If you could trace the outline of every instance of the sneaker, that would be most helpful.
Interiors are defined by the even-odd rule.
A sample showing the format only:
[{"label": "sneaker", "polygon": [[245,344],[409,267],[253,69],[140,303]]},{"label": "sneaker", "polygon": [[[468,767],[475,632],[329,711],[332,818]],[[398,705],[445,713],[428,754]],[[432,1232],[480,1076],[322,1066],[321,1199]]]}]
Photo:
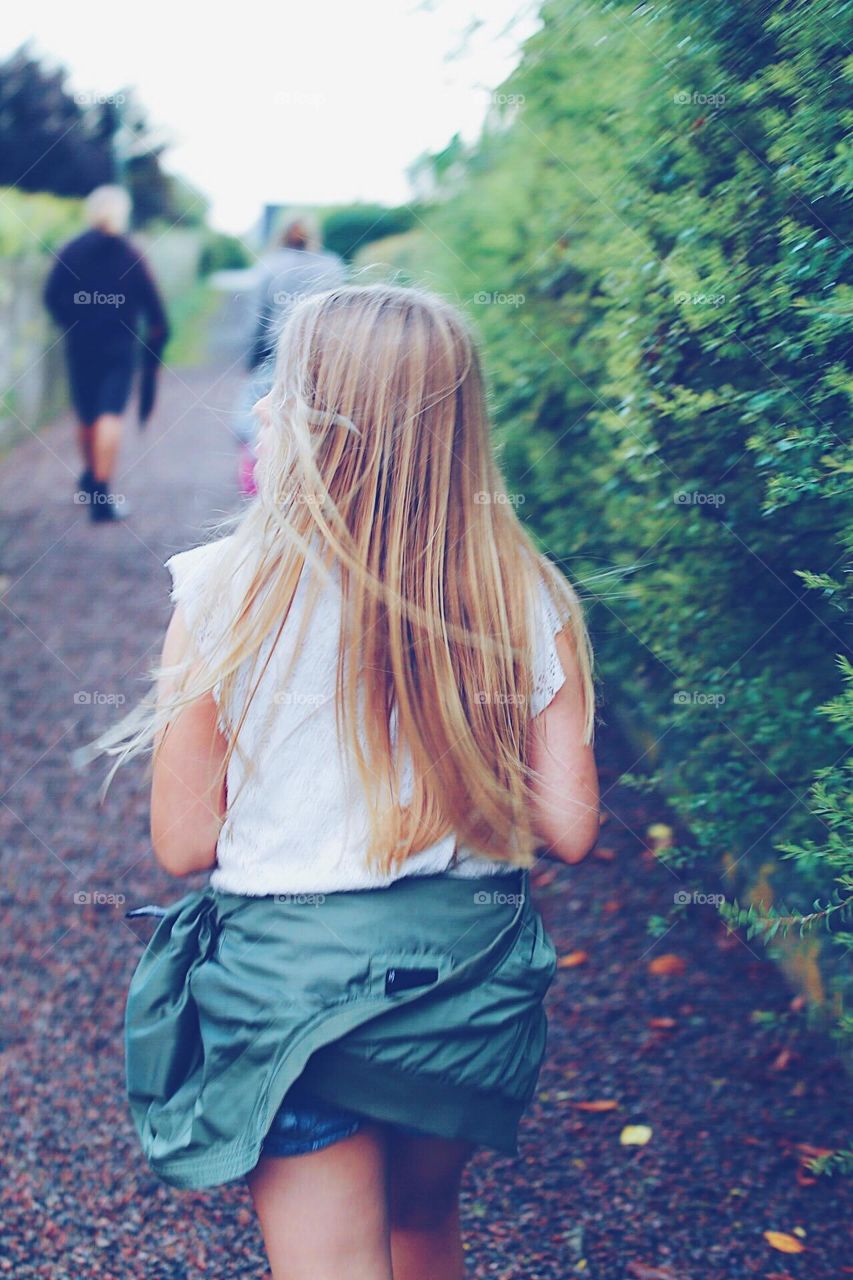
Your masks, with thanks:
[{"label": "sneaker", "polygon": [[124,498],[111,492],[107,482],[94,482],[90,499],[90,514],[92,522],[97,523],[115,522],[125,519],[130,513],[130,507]]},{"label": "sneaker", "polygon": [[81,474],[74,496],[74,503],[81,505],[89,505],[95,481],[93,472],[87,467]]}]

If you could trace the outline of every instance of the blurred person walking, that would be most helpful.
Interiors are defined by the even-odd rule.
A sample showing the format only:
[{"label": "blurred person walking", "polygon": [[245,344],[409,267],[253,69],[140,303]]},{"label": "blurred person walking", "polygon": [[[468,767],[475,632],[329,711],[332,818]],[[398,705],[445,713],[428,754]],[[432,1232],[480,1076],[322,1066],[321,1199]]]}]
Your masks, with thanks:
[{"label": "blurred person walking", "polygon": [[268,393],[272,384],[271,360],[276,348],[277,340],[292,307],[299,298],[333,288],[346,283],[346,270],[343,260],[336,254],[323,248],[319,231],[312,218],[302,214],[289,216],[281,232],[278,245],[262,262],[263,273],[255,295],[252,312],[255,322],[247,362],[250,376],[240,394],[233,430],[239,444],[239,485],[243,495],[252,496],[256,490],[254,475],[254,445],[259,427],[251,408]]},{"label": "blurred person walking", "polygon": [[[84,204],[89,228],[60,249],[43,291],[45,306],[65,334],[65,347],[71,400],[79,421],[78,440],[83,466],[75,501],[88,504],[93,522],[111,522],[126,517],[129,508],[111,489],[122,433],[122,417],[130,396],[141,335],[147,392],[140,416],[143,422],[153,404],[152,379],[170,333],[162,299],[149,268],[139,249],[126,236],[132,204],[128,193],[121,187],[106,184],[92,191]],[[140,319],[146,322],[143,336],[136,332]]]}]

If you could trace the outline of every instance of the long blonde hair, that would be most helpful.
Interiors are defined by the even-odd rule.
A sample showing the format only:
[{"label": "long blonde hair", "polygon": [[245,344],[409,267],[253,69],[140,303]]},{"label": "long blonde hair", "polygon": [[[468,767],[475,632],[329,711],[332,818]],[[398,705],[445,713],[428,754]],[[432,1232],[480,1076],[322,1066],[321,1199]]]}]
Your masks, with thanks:
[{"label": "long blonde hair", "polygon": [[[372,816],[368,857],[385,871],[447,834],[491,858],[529,866],[536,843],[530,824],[529,706],[539,614],[537,592],[542,581],[571,636],[585,696],[585,742],[594,732],[592,653],[577,594],[558,570],[538,554],[507,494],[492,452],[480,362],[473,335],[457,309],[429,291],[386,284],[338,287],[297,302],[279,339],[269,406],[271,427],[257,475],[258,491],[229,538],[215,579],[202,584],[201,617],[228,619],[215,652],[204,657],[197,648],[169,672],[177,684],[158,709],[151,697],[99,741],[99,749],[119,756],[114,767],[148,747],[182,706],[219,686],[218,697],[229,729],[226,765],[239,745],[240,727],[289,611],[304,566],[312,567],[297,652],[321,586],[333,564],[339,569],[342,605],[336,700],[338,730],[356,765]],[[403,802],[398,752],[402,742],[409,752],[415,785]],[[246,662],[251,675],[240,705],[234,705],[237,672]],[[247,585],[236,608],[227,600],[237,575]]]}]

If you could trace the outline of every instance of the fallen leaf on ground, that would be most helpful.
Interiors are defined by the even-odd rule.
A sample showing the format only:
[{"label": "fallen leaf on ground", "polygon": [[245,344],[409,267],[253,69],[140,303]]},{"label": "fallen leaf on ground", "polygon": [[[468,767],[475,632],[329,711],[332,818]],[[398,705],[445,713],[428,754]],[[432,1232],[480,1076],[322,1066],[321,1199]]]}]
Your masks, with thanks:
[{"label": "fallen leaf on ground", "polygon": [[654,823],[647,828],[646,835],[651,849],[656,852],[672,846],[674,833],[672,827],[664,823]]},{"label": "fallen leaf on ground", "polygon": [[630,1145],[645,1146],[650,1140],[654,1131],[648,1125],[627,1125],[622,1130],[619,1141],[621,1145]]},{"label": "fallen leaf on ground", "polygon": [[557,963],[557,968],[573,968],[586,962],[588,958],[588,953],[584,950],[577,950],[560,957]]},{"label": "fallen leaf on ground", "polygon": [[660,1029],[673,1029],[677,1024],[675,1019],[670,1017],[663,1016],[661,1017],[653,1017],[648,1020],[648,1024],[651,1028]]},{"label": "fallen leaf on ground", "polygon": [[609,862],[614,860],[616,856],[615,852],[612,848],[604,846],[599,847],[595,847],[593,851],[593,856],[598,859]]},{"label": "fallen leaf on ground", "polygon": [[648,964],[649,973],[657,975],[680,975],[684,973],[687,967],[683,958],[673,953],[666,953],[652,959]]},{"label": "fallen leaf on ground", "polygon": [[788,1233],[768,1230],[763,1232],[764,1239],[776,1250],[787,1253],[798,1253],[803,1252],[805,1247],[802,1244],[796,1237]]},{"label": "fallen leaf on ground", "polygon": [[800,1160],[810,1160],[822,1157],[826,1157],[834,1154],[835,1149],[824,1148],[804,1143],[795,1144],[795,1149],[801,1153]]},{"label": "fallen leaf on ground", "polygon": [[603,1100],[576,1101],[569,1104],[576,1108],[590,1112],[603,1112],[612,1110],[618,1108],[618,1101],[611,1099],[601,1099]]}]

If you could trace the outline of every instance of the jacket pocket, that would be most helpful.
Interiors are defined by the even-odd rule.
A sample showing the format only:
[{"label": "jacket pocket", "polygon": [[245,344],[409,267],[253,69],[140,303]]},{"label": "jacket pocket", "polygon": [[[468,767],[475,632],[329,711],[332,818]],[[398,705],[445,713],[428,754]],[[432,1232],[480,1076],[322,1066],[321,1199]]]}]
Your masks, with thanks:
[{"label": "jacket pocket", "polygon": [[538,911],[532,909],[523,919],[515,942],[504,959],[494,972],[494,976],[503,981],[518,983],[524,990],[542,998],[550,986],[556,970],[557,954]]},{"label": "jacket pocket", "polygon": [[371,956],[369,964],[369,984],[371,995],[383,995],[392,1000],[397,996],[413,996],[416,992],[425,993],[448,974],[448,960],[446,954],[425,951],[375,953]]}]

